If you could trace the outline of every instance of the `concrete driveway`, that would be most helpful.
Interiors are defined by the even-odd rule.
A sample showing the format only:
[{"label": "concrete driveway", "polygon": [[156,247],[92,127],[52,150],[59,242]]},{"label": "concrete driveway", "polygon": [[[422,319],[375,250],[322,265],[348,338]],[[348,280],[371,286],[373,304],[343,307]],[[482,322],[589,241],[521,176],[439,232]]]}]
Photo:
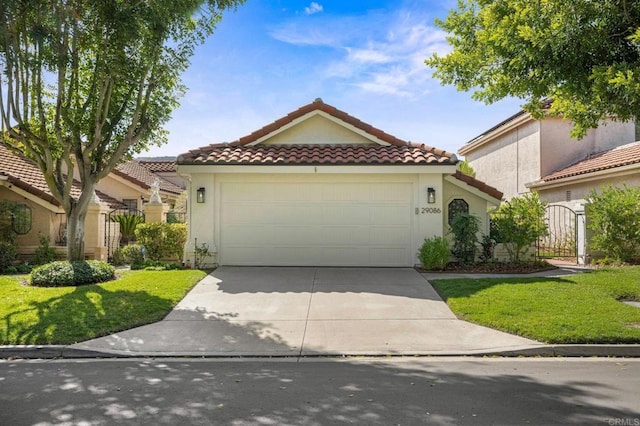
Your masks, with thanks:
[{"label": "concrete driveway", "polygon": [[522,349],[541,345],[536,342],[458,320],[424,277],[411,268],[335,268],[221,267],[200,282],[163,321],[75,345],[74,348],[116,353],[147,355],[244,356],[284,356],[354,354],[370,355],[391,354],[467,354]]}]

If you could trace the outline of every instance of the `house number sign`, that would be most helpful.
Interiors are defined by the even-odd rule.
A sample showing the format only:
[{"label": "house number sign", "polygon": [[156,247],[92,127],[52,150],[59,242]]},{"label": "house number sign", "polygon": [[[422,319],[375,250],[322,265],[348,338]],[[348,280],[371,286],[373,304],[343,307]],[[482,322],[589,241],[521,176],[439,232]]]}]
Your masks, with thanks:
[{"label": "house number sign", "polygon": [[422,210],[422,214],[439,214],[442,212],[440,208],[423,207]]}]

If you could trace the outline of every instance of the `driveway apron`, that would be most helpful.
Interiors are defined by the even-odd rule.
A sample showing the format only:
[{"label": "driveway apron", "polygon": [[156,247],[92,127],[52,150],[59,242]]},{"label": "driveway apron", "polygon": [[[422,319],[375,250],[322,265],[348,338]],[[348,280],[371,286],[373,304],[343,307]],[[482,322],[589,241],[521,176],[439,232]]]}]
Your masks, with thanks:
[{"label": "driveway apron", "polygon": [[122,354],[144,355],[221,356],[378,355],[443,354],[466,354],[521,349],[539,346],[537,342],[458,320],[424,277],[411,268],[220,267],[196,285],[165,319],[159,322],[73,345],[74,348]]}]

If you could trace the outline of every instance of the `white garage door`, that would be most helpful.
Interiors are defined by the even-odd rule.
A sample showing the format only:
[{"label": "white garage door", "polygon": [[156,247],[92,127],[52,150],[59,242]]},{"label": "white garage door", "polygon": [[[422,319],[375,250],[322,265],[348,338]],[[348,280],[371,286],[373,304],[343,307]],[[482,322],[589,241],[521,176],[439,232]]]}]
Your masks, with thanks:
[{"label": "white garage door", "polygon": [[294,183],[222,182],[220,186],[220,240],[219,263],[229,265],[339,266],[413,266],[414,254],[411,250],[412,196],[412,183],[356,182],[306,182]]}]

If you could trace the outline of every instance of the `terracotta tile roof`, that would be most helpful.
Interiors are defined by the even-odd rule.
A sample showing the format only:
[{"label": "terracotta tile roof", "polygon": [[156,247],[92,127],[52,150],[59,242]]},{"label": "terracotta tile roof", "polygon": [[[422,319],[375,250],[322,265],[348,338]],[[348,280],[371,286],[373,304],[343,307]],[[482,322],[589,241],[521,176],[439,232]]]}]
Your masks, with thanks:
[{"label": "terracotta tile roof", "polygon": [[498,200],[501,200],[503,196],[503,193],[497,189],[482,182],[471,176],[465,174],[458,170],[453,176],[457,179],[489,195]]},{"label": "terracotta tile roof", "polygon": [[169,181],[153,173],[148,169],[140,164],[137,160],[131,160],[127,162],[119,165],[113,170],[113,173],[126,179],[143,188],[149,189],[155,180],[159,178],[160,186],[160,190],[163,191],[175,194],[179,194],[183,192],[183,189]]},{"label": "terracotta tile roof", "polygon": [[[320,98],[299,108],[291,113],[256,131],[231,143],[214,144],[187,152],[177,158],[177,164],[256,165],[369,165],[392,164],[457,164],[457,159],[454,154],[419,143],[410,143],[397,138],[325,103]],[[376,138],[389,144],[389,146],[381,145],[372,141],[372,144],[304,145],[250,145],[284,126],[314,111],[322,111]]]},{"label": "terracotta tile roof", "polygon": [[438,165],[452,165],[457,163],[457,159],[453,154],[424,145],[414,143],[397,146],[384,146],[376,144],[356,145],[264,145],[246,146],[230,144],[216,144],[181,155],[179,160],[180,164],[244,165],[419,165],[429,164]]},{"label": "terracotta tile roof", "polygon": [[569,177],[620,167],[633,164],[640,164],[640,142],[636,142],[628,144],[595,154],[592,154],[585,159],[576,162],[562,169],[543,177],[541,180],[547,182]]},{"label": "terracotta tile roof", "polygon": [[[18,154],[9,151],[7,147],[0,145],[0,175],[6,176],[8,181],[15,186],[36,196],[56,206],[60,206],[60,204],[52,195],[41,171],[32,161]],[[116,208],[124,206],[121,202],[99,191],[96,191],[98,198],[113,208]],[[81,193],[79,181],[75,181],[70,194],[77,199]]]},{"label": "terracotta tile roof", "polygon": [[176,172],[176,164],[175,160],[169,161],[145,160],[135,160],[141,165],[149,170],[153,173],[159,173]]}]

